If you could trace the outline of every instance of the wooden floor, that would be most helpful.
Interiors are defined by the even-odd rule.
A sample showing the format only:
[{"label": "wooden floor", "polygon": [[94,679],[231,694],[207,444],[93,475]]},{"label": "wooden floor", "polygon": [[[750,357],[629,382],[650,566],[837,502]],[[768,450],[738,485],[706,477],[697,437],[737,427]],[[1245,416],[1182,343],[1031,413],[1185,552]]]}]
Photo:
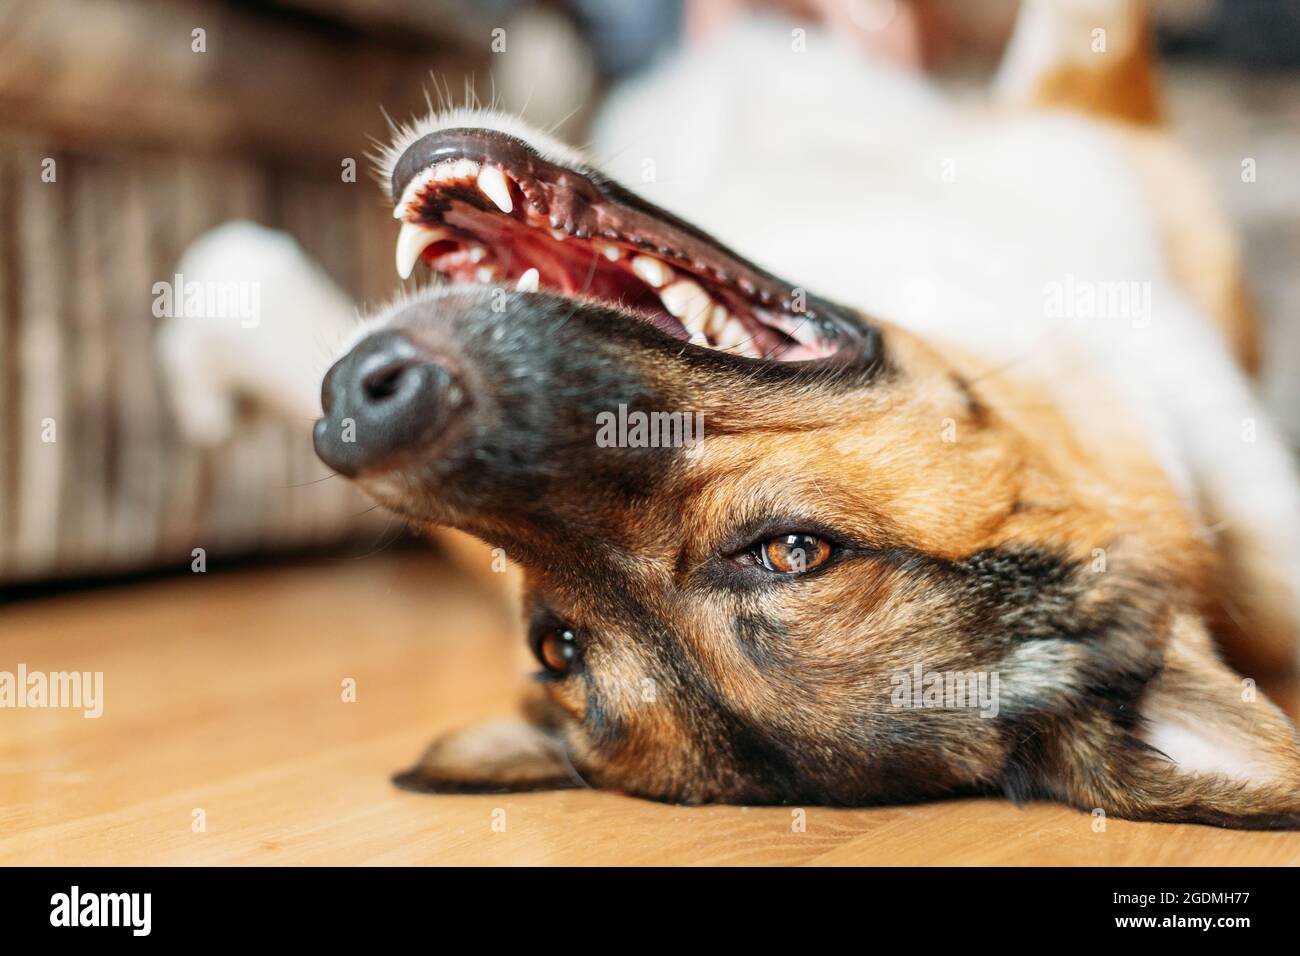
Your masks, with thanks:
[{"label": "wooden floor", "polygon": [[[0,864],[1300,864],[1300,835],[1228,832],[1204,827],[1108,822],[1104,832],[1093,832],[1089,816],[1051,804],[1018,809],[998,799],[855,811],[806,808],[806,832],[795,832],[791,809],[665,806],[602,792],[578,791],[511,796],[435,797],[400,792],[388,784],[388,773],[409,763],[436,730],[509,709],[526,668],[510,614],[434,559],[408,553],[189,577],[26,601],[0,610],[0,670],[104,672],[104,712],[98,720],[70,710],[0,710]],[[356,681],[356,702],[343,702],[343,682]]]}]

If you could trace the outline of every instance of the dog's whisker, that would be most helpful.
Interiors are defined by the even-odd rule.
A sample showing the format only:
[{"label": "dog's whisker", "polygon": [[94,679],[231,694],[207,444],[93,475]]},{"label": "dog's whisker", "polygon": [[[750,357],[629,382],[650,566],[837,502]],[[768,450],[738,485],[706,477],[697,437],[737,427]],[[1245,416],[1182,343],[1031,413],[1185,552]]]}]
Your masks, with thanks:
[{"label": "dog's whisker", "polygon": [[400,538],[405,525],[399,523],[397,533],[387,541],[383,540],[391,529],[396,519],[396,515],[390,515],[388,521],[380,532],[376,539],[377,544],[362,554],[356,555],[332,556],[331,559],[337,561],[354,561],[372,557],[388,548]]},{"label": "dog's whisker", "polygon": [[285,485],[278,487],[289,488],[301,488],[317,484],[340,476],[336,472],[332,472],[319,478],[304,482]]}]

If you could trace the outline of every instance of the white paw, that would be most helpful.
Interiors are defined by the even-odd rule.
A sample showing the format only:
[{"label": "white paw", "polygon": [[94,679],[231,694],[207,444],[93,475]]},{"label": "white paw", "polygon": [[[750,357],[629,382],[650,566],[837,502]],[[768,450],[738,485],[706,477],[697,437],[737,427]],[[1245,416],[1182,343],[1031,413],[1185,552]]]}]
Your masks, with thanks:
[{"label": "white paw", "polygon": [[155,287],[155,313],[160,319],[156,345],[179,429],[187,440],[202,444],[221,443],[233,432],[239,402],[250,401],[305,429],[319,413],[319,384],[338,347],[355,324],[354,305],[314,261],[309,259],[291,236],[247,222],[229,222],[201,236],[183,254],[173,274]]}]

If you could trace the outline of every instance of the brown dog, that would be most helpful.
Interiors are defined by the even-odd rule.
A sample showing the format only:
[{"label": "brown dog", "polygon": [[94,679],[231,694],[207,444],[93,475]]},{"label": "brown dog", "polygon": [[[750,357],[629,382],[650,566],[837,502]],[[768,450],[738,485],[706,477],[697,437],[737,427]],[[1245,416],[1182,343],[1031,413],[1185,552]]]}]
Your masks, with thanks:
[{"label": "brown dog", "polygon": [[[977,339],[1002,336],[1012,316],[950,342],[832,303],[745,260],[705,232],[615,184],[572,152],[500,115],[438,115],[401,138],[387,164],[401,228],[399,271],[421,259],[453,281],[393,306],[327,376],[316,444],[321,458],[418,526],[453,526],[503,549],[525,569],[529,641],[542,668],[526,721],[466,730],[438,740],[401,784],[441,792],[598,785],[667,801],[858,805],[978,792],[1053,799],[1131,819],[1196,821],[1243,827],[1300,827],[1300,751],[1287,718],[1215,656],[1227,602],[1241,610],[1237,639],[1264,657],[1293,638],[1291,571],[1272,559],[1269,532],[1222,487],[1227,481],[1196,441],[1254,410],[1204,312],[1179,297],[1165,273],[1147,272],[1168,338],[1151,346],[1137,317],[1104,343],[1059,332],[1031,367],[1011,369]],[[1112,383],[1143,368],[1142,400],[1160,404],[1165,377],[1184,385],[1214,375],[1217,404],[1169,411],[1201,491],[1191,505],[1163,444]],[[1296,501],[1283,454],[1271,445],[1249,463],[1264,479],[1256,493]],[[1016,154],[1051,139],[1060,131],[1017,130]],[[1174,347],[1187,361],[1171,372],[1141,358]],[[1204,523],[1233,519],[1229,543],[1204,536]],[[909,220],[897,220],[878,247],[905,242]],[[1077,246],[1062,246],[1064,261],[1086,269]],[[1041,225],[1027,250],[1053,241]]]}]

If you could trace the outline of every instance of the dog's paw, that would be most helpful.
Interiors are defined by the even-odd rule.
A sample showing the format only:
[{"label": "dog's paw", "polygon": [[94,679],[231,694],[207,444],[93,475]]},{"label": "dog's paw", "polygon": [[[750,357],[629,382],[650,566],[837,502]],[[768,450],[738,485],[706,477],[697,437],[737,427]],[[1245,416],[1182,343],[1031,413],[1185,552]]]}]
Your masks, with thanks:
[{"label": "dog's paw", "polygon": [[290,235],[247,222],[226,222],[195,240],[182,256],[170,281],[158,284],[155,312],[159,319],[156,347],[179,433],[188,441],[202,445],[216,445],[230,438],[237,426],[237,408],[249,400],[301,428],[301,422],[320,416],[320,382],[338,347],[356,326],[354,305]]},{"label": "dog's paw", "polygon": [[429,793],[460,794],[518,792],[572,788],[583,785],[566,758],[559,744],[536,728],[519,719],[503,719],[453,731],[435,740],[412,768],[394,775],[393,783],[401,789]]}]

